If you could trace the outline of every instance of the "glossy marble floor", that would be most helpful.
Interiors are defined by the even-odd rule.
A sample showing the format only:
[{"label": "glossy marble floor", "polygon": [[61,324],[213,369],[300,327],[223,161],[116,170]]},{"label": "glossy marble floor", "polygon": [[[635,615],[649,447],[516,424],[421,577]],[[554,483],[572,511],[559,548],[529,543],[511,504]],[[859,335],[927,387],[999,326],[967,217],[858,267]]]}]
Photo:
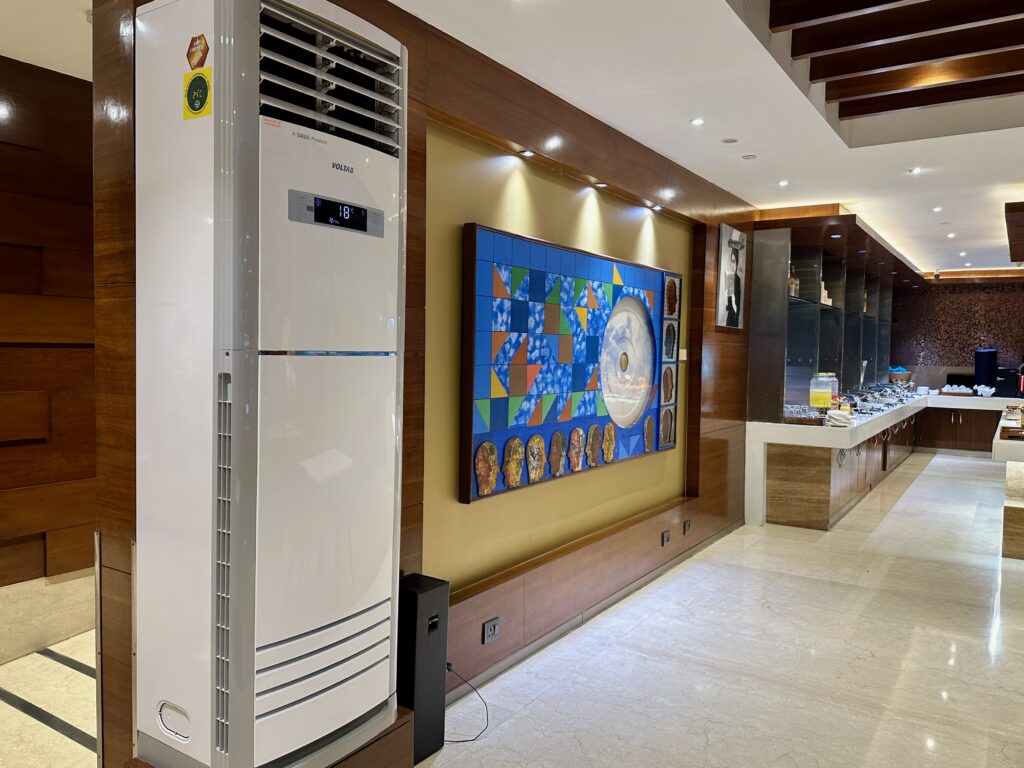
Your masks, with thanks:
[{"label": "glossy marble floor", "polygon": [[35,653],[29,654],[0,666],[0,765],[4,768],[96,768],[95,741],[96,733],[95,636],[92,630]]},{"label": "glossy marble floor", "polygon": [[[448,745],[433,763],[434,768],[708,767],[719,768],[911,768],[925,766],[1021,768],[1024,764],[1024,562],[1000,559],[1003,464],[978,459],[914,454],[829,533],[771,526],[743,527],[481,689],[490,707],[491,728],[475,743]],[[469,695],[448,709],[448,739],[475,735],[484,721],[480,701]]]}]

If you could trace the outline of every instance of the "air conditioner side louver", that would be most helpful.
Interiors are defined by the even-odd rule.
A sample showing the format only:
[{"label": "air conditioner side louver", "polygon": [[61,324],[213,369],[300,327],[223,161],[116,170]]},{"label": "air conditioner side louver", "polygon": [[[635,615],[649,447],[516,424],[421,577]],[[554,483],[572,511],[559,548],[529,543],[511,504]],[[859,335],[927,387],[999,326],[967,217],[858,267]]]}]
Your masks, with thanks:
[{"label": "air conditioner side louver", "polygon": [[260,21],[260,113],[306,127],[340,136],[397,157],[400,153],[402,122],[401,110],[403,74],[399,58],[369,42],[346,35],[297,9],[271,0],[262,0]]}]

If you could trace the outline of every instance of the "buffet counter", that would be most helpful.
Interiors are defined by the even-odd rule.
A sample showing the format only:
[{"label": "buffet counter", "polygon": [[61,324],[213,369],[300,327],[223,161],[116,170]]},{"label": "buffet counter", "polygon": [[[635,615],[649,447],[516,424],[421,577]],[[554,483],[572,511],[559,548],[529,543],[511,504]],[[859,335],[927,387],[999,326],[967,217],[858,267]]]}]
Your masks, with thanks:
[{"label": "buffet counter", "polygon": [[[746,435],[745,517],[747,524],[761,525],[772,522],[825,529],[830,528],[883,476],[913,450],[915,436],[925,409],[949,409],[955,412],[981,411],[1002,412],[1008,405],[1024,403],[1022,399],[919,395],[906,403],[876,414],[855,416],[853,427],[836,427],[757,422],[747,422]],[[991,441],[994,458],[1004,460],[1011,453],[1024,462],[1024,443],[998,440],[998,428]],[[987,448],[992,421],[988,421],[984,439],[968,445],[968,449]],[[886,447],[893,445],[896,462],[887,461]],[[958,447],[941,443],[940,447]]]}]

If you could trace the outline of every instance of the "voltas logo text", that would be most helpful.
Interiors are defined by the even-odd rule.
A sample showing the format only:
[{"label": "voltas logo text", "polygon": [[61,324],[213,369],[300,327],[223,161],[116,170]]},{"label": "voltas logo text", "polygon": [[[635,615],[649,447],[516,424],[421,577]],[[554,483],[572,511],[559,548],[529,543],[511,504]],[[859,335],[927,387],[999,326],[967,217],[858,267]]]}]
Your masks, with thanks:
[{"label": "voltas logo text", "polygon": [[354,173],[353,167],[351,166],[336,162],[332,162],[332,169],[344,172],[350,173]]}]

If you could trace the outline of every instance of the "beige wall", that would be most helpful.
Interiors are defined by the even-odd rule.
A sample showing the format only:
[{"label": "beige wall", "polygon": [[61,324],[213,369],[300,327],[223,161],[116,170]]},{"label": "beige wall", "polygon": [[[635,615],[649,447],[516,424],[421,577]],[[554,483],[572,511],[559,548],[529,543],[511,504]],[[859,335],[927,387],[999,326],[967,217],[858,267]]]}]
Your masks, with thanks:
[{"label": "beige wall", "polygon": [[[680,447],[673,451],[569,477],[467,505],[457,502],[459,446],[461,325],[461,232],[463,223],[471,222],[684,274],[684,299],[688,293],[692,228],[540,168],[445,127],[431,123],[427,139],[427,271],[425,461],[423,572],[450,580],[456,589],[683,493],[685,459],[682,446],[685,424],[679,424]],[[679,403],[685,403],[685,389],[681,379]]]}]

